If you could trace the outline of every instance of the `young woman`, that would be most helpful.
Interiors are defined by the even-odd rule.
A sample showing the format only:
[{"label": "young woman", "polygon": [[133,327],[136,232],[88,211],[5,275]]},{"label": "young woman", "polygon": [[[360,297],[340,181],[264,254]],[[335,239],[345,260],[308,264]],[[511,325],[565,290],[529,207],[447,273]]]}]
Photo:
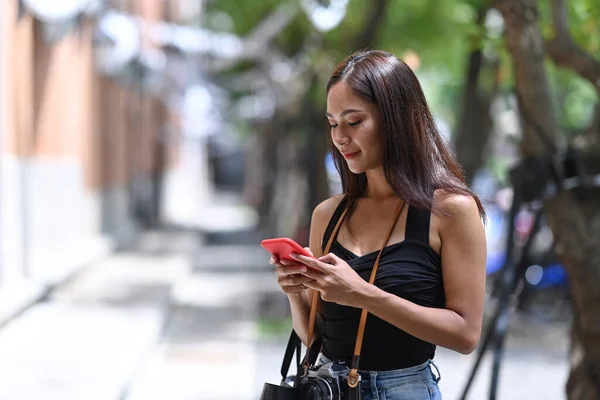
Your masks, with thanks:
[{"label": "young woman", "polygon": [[[327,85],[327,116],[330,126],[328,138],[341,178],[344,193],[324,201],[313,212],[310,236],[310,249],[317,261],[297,254],[295,263],[272,258],[279,284],[289,298],[294,328],[305,344],[312,292],[318,291],[322,300],[319,309],[318,332],[323,338],[321,361],[341,360],[351,364],[361,309],[369,311],[359,364],[364,399],[409,400],[442,399],[437,383],[441,375],[432,368],[436,345],[467,354],[474,350],[480,338],[484,300],[486,246],[483,222],[485,214],[479,200],[465,185],[459,166],[437,129],[416,76],[406,64],[391,54],[379,50],[354,53],[336,68]],[[323,253],[336,224],[346,209],[346,213],[328,255]],[[384,246],[374,284],[368,284],[369,276],[382,245]],[[401,210],[387,243],[382,243],[397,210]]]}]

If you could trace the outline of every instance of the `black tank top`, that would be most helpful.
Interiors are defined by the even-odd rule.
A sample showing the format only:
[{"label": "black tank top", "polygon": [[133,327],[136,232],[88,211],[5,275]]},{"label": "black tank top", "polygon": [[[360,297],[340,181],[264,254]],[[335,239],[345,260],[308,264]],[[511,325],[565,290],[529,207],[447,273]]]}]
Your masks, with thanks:
[{"label": "black tank top", "polygon": [[[374,284],[381,289],[422,306],[440,308],[445,307],[445,298],[442,275],[441,258],[429,245],[430,212],[420,210],[409,206],[406,224],[405,240],[384,248]],[[436,346],[412,336],[389,323],[372,314],[368,314],[359,366],[359,370],[381,371],[404,368],[418,365],[434,358]],[[350,363],[353,355],[361,309],[340,305],[322,300],[320,310],[323,322],[322,329],[323,339],[322,352],[328,359]],[[363,279],[368,280],[379,250],[359,257],[345,248],[334,239],[330,251],[348,263]],[[323,252],[336,224],[346,206],[346,197],[336,209],[325,231],[322,246]]]}]

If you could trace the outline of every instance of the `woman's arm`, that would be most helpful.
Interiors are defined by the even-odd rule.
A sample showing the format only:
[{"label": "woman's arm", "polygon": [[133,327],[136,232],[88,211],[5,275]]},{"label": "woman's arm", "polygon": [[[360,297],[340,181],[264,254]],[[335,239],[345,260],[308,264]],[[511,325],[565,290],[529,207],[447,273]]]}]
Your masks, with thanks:
[{"label": "woman's arm", "polygon": [[[321,247],[324,233],[329,221],[340,202],[343,196],[337,196],[320,203],[312,213],[309,244],[312,254],[317,258],[323,256],[322,245]],[[308,322],[314,289],[308,289],[298,294],[289,294],[288,297],[290,303],[293,325],[295,331],[306,346],[308,339]],[[315,324],[315,331],[313,335],[313,340],[319,334],[320,326],[320,318],[317,313]]]},{"label": "woman's arm", "polygon": [[422,340],[467,354],[472,352],[477,346],[481,334],[486,275],[485,271],[486,251],[486,243],[484,230],[474,198],[465,196],[451,196],[441,201],[441,209],[450,216],[440,215],[439,233],[442,244],[441,252],[443,276],[446,299],[446,309],[440,309],[421,306],[384,291],[372,285],[366,285],[359,293],[356,307],[364,307],[371,313]]},{"label": "woman's arm", "polygon": [[312,296],[312,292],[308,294],[309,290],[307,290],[298,294],[288,294],[288,298],[290,305],[293,329],[299,337],[304,345],[307,345],[308,341],[308,321],[311,301],[309,296]]}]

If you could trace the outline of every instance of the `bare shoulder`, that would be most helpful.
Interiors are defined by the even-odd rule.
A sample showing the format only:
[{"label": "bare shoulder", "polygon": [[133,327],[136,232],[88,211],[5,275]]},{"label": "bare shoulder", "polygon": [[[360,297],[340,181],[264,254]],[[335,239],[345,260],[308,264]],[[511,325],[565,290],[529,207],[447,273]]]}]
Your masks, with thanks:
[{"label": "bare shoulder", "polygon": [[466,195],[451,193],[441,190],[436,190],[434,196],[433,202],[434,208],[440,211],[434,214],[439,228],[444,229],[450,229],[473,224],[482,224],[477,203],[474,197]]},{"label": "bare shoulder", "polygon": [[345,196],[342,194],[330,198],[320,203],[313,211],[310,232],[310,246],[314,255],[321,254],[321,242],[327,226],[336,209]]},{"label": "bare shoulder", "polygon": [[326,199],[314,208],[313,215],[313,222],[329,221],[336,209],[344,198],[344,194],[342,194]]},{"label": "bare shoulder", "polygon": [[473,213],[478,216],[480,214],[474,197],[460,194],[451,193],[441,190],[436,190],[433,198],[434,207],[437,207],[441,212],[449,217],[456,215],[464,215]]}]

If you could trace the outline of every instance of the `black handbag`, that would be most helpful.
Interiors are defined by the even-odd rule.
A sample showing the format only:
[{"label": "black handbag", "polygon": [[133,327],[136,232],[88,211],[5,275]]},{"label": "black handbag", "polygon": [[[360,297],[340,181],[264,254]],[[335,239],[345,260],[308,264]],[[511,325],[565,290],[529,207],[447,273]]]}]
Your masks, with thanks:
[{"label": "black handbag", "polygon": [[[282,378],[280,385],[268,383],[264,383],[261,395],[260,400],[298,400],[298,385],[302,376],[301,370],[305,360],[310,364],[315,364],[321,346],[322,340],[320,336],[316,338],[314,343],[305,356],[306,360],[301,359],[301,352],[302,344],[300,339],[294,330],[292,330],[288,341],[280,371]],[[296,357],[296,375],[288,375],[294,354]]]}]

